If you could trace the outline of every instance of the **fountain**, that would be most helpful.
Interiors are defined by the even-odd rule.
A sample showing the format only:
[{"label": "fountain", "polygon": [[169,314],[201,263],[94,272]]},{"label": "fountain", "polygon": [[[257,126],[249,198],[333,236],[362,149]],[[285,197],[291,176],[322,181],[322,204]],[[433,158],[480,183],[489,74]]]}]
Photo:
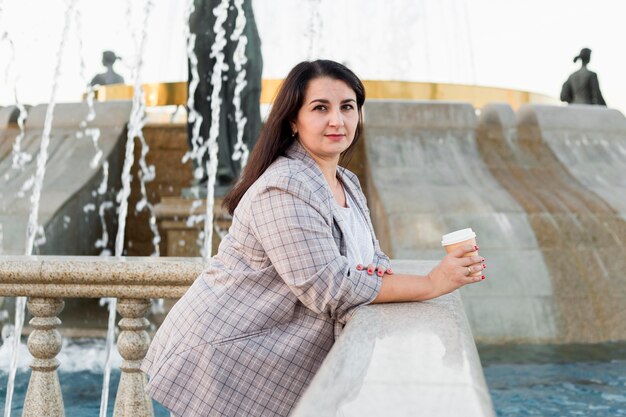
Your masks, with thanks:
[{"label": "fountain", "polygon": [[[622,267],[625,209],[620,155],[626,154],[621,138],[626,130],[622,114],[604,109],[571,109],[523,104],[548,102],[552,99],[517,91],[410,81],[385,81],[365,80],[369,97],[393,101],[370,101],[366,109],[366,140],[353,162],[368,196],[381,243],[396,258],[439,259],[438,239],[442,233],[469,223],[480,231],[481,252],[491,260],[487,282],[460,292],[463,302],[453,298],[419,308],[439,317],[459,334],[440,334],[430,326],[422,326],[427,336],[402,337],[403,331],[375,332],[363,325],[370,317],[384,329],[386,319],[400,313],[407,329],[415,329],[420,316],[411,306],[385,310],[364,309],[344,340],[364,340],[368,350],[353,356],[348,342],[339,344],[335,355],[298,412],[309,416],[307,401],[329,400],[324,405],[361,413],[387,358],[384,352],[392,339],[403,345],[402,356],[422,342],[433,347],[430,358],[448,378],[444,383],[456,386],[489,414],[489,395],[473,397],[472,391],[486,391],[475,351],[458,348],[473,346],[473,341],[543,343],[595,342],[626,339],[620,305],[624,288],[618,277]],[[202,115],[197,111],[194,92],[200,81],[194,35],[187,25],[178,36],[185,44],[191,73],[188,96],[186,83],[144,85],[149,29],[157,4],[146,0],[139,17],[128,2],[125,19],[140,28],[131,32],[136,59],[123,61],[132,72],[133,85],[87,90],[84,104],[56,104],[59,75],[72,21],[80,34],[86,28],[80,2],[69,1],[48,105],[27,108],[18,94],[13,59],[4,77],[13,88],[14,122],[0,134],[0,180],[4,202],[0,203],[0,255],[65,253],[95,256],[77,259],[37,258],[0,258],[0,294],[29,295],[32,315],[31,337],[44,339],[58,354],[41,353],[31,342],[29,348],[47,382],[30,384],[31,399],[48,390],[60,399],[55,410],[64,409],[60,391],[55,388],[56,365],[62,373],[69,354],[85,355],[74,340],[61,339],[56,332],[63,298],[101,298],[108,309],[107,342],[98,343],[97,369],[102,371],[99,415],[107,415],[111,381],[118,379],[113,367],[121,368],[114,415],[162,414],[141,392],[145,379],[137,367],[148,344],[150,298],[167,310],[171,298],[179,297],[202,268],[202,259],[169,260],[164,256],[195,251],[208,258],[229,224],[215,201],[220,113],[225,111],[219,94],[225,90],[226,42],[233,42],[233,123],[238,127],[231,159],[245,167],[250,150],[243,133],[251,127],[242,103],[249,81],[244,0],[221,0],[215,9],[211,106],[209,136],[201,138]],[[4,416],[11,415],[15,374],[24,369],[26,351],[19,338],[24,318],[26,297],[17,298],[14,330],[5,326],[1,366],[9,371]],[[299,59],[337,52],[326,36],[333,31],[323,0],[307,1],[308,17],[293,22],[311,33],[299,50]],[[360,378],[342,398],[327,395],[334,369],[344,366],[356,357]],[[180,190],[207,174],[206,199],[190,198],[187,205],[167,218],[161,211],[166,198],[180,199]],[[187,150],[185,126],[168,114],[161,118],[152,103],[187,105],[192,148]],[[407,11],[407,17],[393,15],[426,40],[427,26],[416,27],[405,19],[424,22],[424,15],[433,11],[425,3]],[[459,78],[475,79],[472,51],[456,58]],[[265,79],[262,100],[268,106],[279,80]],[[88,80],[83,38],[79,38],[80,72],[84,85]],[[124,103],[104,100],[121,88],[131,92]],[[258,0],[260,22],[267,21],[272,4]],[[179,16],[187,23],[194,10],[194,1],[188,0]],[[77,183],[66,184],[61,165],[76,171]],[[461,24],[468,13],[455,2],[451,12]],[[228,9],[238,15],[230,36],[225,23]],[[117,350],[114,346],[116,311],[122,315]],[[430,388],[426,382],[399,371],[406,382]],[[421,71],[436,64],[437,57],[427,51]],[[183,85],[184,98],[160,100]],[[356,53],[345,60],[364,69],[363,57]],[[8,31],[0,33],[0,41],[15,47]],[[414,101],[462,98],[466,103]],[[28,223],[15,214],[28,205]],[[511,107],[487,103],[507,98]],[[570,258],[587,259],[572,266],[563,261]],[[12,238],[28,230],[26,241]],[[405,72],[412,64],[406,62],[397,64]],[[122,258],[129,253],[147,258]],[[78,151],[64,159],[73,145]],[[201,163],[206,152],[210,155],[208,164]],[[71,234],[82,239],[58,239]],[[0,324],[8,316],[0,309]],[[341,374],[342,381],[351,381],[349,374]],[[0,20],[6,17],[0,2]],[[194,248],[197,235],[202,249]],[[193,160],[200,171],[190,169]]]}]

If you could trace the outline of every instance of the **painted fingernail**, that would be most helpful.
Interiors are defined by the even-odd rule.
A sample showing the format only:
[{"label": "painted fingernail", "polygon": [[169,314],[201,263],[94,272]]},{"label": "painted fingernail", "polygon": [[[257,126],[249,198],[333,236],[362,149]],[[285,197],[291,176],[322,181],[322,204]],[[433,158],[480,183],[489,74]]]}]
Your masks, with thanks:
[{"label": "painted fingernail", "polygon": [[393,272],[391,268],[388,268],[386,272],[388,274],[393,274]]},{"label": "painted fingernail", "polygon": [[475,245],[474,248],[476,250],[480,249],[479,248],[479,247]]},{"label": "painted fingernail", "polygon": [[356,269],[360,271],[361,270],[363,270],[363,266],[362,264],[358,264],[356,268]]},{"label": "painted fingernail", "polygon": [[368,272],[369,275],[372,275],[374,271],[374,269],[372,268],[368,268],[367,272]]},{"label": "painted fingernail", "polygon": [[483,269],[486,269],[486,264],[481,265],[483,266]]},{"label": "painted fingernail", "polygon": [[481,279],[484,280],[485,278],[484,274],[482,277],[481,275]]},{"label": "painted fingernail", "polygon": [[382,270],[378,270],[378,276],[382,277],[384,273],[385,272],[381,269]]},{"label": "painted fingernail", "polygon": [[484,259],[483,257],[481,262],[485,262],[485,257]]}]

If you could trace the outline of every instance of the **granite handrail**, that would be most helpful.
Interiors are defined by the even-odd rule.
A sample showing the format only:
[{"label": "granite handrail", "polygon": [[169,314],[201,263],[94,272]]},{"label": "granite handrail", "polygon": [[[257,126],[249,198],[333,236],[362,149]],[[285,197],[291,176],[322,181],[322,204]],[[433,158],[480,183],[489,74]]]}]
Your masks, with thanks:
[{"label": "granite handrail", "polygon": [[63,256],[1,256],[0,261],[0,296],[56,297],[79,298],[117,297],[122,298],[177,298],[181,296],[205,267],[204,261],[200,258],[146,257],[108,257],[86,256],[77,257]]},{"label": "granite handrail", "polygon": [[[426,302],[364,306],[359,308],[338,339],[293,413],[293,417],[318,416],[418,415],[439,416],[495,416],[472,335],[459,296],[457,292]],[[63,308],[63,298],[117,297],[121,331],[116,345],[124,361],[121,366],[122,373],[115,403],[114,416],[154,416],[152,403],[145,393],[146,377],[139,368],[149,346],[147,313],[150,306],[150,298],[179,298],[205,267],[205,262],[199,258],[170,258],[140,257],[136,258],[31,256],[0,257],[0,296],[29,296],[28,309],[34,317],[31,321],[32,331],[28,340],[28,348],[33,356],[31,376],[24,405],[23,416],[65,416],[57,372],[59,363],[56,357],[61,348],[61,337],[56,328],[61,323],[57,317]],[[395,271],[423,274],[433,267],[434,262],[418,261],[392,261]]]}]

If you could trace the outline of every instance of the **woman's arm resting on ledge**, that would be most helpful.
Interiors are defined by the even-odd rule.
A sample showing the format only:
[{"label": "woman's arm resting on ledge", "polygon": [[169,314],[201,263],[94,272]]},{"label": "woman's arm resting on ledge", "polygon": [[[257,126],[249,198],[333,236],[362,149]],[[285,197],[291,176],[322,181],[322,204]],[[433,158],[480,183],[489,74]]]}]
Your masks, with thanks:
[{"label": "woman's arm resting on ledge", "polygon": [[428,300],[451,292],[464,285],[481,281],[483,276],[467,276],[470,272],[472,274],[480,272],[484,269],[484,259],[478,256],[462,257],[466,254],[477,250],[472,246],[468,245],[457,249],[444,257],[442,261],[426,276],[402,274],[383,275],[381,290],[372,303],[407,302]]}]

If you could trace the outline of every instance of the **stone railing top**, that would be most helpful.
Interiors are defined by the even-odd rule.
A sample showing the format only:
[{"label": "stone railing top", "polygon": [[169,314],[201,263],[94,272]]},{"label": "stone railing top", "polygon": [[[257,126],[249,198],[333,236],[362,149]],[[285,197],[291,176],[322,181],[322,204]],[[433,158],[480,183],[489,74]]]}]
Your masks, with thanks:
[{"label": "stone railing top", "polygon": [[[477,352],[458,292],[424,302],[375,305],[359,308],[331,350],[293,413],[293,417],[333,416],[358,417],[391,415],[396,416],[420,415],[432,417],[467,416],[495,416]],[[426,274],[436,262],[393,261],[394,271]]]},{"label": "stone railing top", "polygon": [[104,297],[139,298],[178,298],[184,293],[206,266],[202,258],[144,257],[113,257],[15,256],[2,256],[0,260],[0,296],[59,297],[95,298]]},{"label": "stone railing top", "polygon": [[474,129],[476,125],[476,115],[474,107],[470,103],[458,102],[434,101],[404,100],[368,100],[364,107],[364,120],[365,128],[372,127],[424,128],[439,129]]},{"label": "stone railing top", "polygon": [[506,103],[491,103],[481,109],[479,120],[479,125],[496,125],[505,128],[515,128],[517,124],[517,117],[511,106]]}]

